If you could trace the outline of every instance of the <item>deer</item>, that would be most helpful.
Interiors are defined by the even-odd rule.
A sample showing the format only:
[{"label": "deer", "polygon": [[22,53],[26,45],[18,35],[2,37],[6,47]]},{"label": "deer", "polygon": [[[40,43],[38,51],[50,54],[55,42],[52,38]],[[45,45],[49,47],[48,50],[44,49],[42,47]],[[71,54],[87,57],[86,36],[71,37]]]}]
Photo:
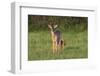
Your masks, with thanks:
[{"label": "deer", "polygon": [[51,23],[47,26],[50,28],[52,43],[52,48],[53,54],[57,53],[61,53],[60,52],[64,47],[64,41],[62,37],[61,33],[58,29],[57,31],[58,25],[56,24]]}]

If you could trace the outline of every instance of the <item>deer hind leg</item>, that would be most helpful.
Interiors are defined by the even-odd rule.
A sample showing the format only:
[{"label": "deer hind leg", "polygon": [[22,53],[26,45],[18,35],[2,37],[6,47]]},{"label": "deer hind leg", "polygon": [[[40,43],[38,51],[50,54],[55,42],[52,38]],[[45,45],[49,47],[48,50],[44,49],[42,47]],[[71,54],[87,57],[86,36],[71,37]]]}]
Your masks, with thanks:
[{"label": "deer hind leg", "polygon": [[60,54],[60,49],[61,51],[60,47],[60,43],[57,43],[56,41],[56,53],[59,54]]},{"label": "deer hind leg", "polygon": [[64,40],[62,40],[60,41],[61,47],[61,49],[64,49]]}]

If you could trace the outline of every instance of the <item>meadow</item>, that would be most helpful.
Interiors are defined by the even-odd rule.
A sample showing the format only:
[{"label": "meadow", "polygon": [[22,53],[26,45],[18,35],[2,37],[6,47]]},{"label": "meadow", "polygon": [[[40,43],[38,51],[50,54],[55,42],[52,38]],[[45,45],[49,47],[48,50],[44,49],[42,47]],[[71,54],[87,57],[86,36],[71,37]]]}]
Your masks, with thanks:
[{"label": "meadow", "polygon": [[31,60],[45,60],[60,59],[69,59],[82,58],[86,58],[88,57],[88,53],[87,48],[88,50],[87,45],[88,47],[87,42],[87,31],[77,32],[79,33],[73,32],[63,32],[62,35],[64,38],[65,42],[65,46],[63,50],[61,51],[59,55],[57,54],[54,55],[52,52],[52,43],[51,38],[50,31],[40,31],[36,32],[29,32],[28,39],[29,37],[28,41],[29,39],[29,43],[28,47],[29,47],[28,51],[29,49],[28,54],[28,59]]}]

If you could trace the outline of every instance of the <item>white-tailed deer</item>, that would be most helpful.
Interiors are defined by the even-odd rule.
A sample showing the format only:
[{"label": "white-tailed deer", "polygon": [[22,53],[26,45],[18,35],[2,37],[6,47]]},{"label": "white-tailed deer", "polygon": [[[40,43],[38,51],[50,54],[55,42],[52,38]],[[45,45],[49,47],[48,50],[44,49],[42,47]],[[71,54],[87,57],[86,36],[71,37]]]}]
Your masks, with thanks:
[{"label": "white-tailed deer", "polygon": [[57,29],[58,25],[53,24],[49,24],[48,27],[49,27],[51,31],[51,35],[52,43],[53,53],[59,53],[64,47],[64,40],[62,39],[61,32],[58,30]]}]

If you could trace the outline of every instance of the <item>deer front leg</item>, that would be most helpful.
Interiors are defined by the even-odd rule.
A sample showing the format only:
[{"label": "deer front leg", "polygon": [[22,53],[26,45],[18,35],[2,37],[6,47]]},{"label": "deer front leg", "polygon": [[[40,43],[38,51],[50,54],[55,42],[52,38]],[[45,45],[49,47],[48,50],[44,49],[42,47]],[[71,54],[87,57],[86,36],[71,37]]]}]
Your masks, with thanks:
[{"label": "deer front leg", "polygon": [[52,46],[53,44],[53,55],[55,52],[55,43],[54,40]]},{"label": "deer front leg", "polygon": [[56,40],[55,44],[55,48],[57,54],[58,52],[58,45]]}]

